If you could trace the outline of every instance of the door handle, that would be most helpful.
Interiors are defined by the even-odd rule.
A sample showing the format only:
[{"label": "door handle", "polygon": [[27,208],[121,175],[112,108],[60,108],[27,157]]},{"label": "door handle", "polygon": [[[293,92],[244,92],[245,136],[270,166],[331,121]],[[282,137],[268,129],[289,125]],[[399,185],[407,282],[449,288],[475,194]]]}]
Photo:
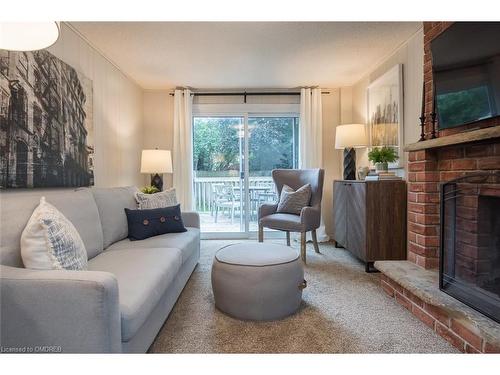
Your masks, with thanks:
[{"label": "door handle", "polygon": [[244,180],[243,179],[245,178],[245,174],[244,171],[241,171],[240,174],[240,179]]}]

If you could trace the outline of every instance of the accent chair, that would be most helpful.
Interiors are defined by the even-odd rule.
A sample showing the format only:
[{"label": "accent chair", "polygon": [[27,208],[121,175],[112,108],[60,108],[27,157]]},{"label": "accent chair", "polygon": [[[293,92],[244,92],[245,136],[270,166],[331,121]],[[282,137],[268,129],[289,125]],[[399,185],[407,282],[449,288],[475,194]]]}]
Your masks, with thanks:
[{"label": "accent chair", "polygon": [[263,242],[263,229],[267,228],[284,231],[286,232],[287,245],[290,246],[290,232],[301,232],[301,255],[302,259],[306,264],[306,232],[311,231],[315,251],[319,254],[319,249],[316,232],[320,225],[321,219],[321,206],[324,177],[324,169],[276,169],[272,171],[272,176],[279,197],[285,184],[296,190],[305,185],[310,183],[312,192],[309,206],[303,207],[299,215],[277,212],[278,203],[268,203],[262,204],[259,208],[258,217],[259,229],[258,236],[259,242]]}]

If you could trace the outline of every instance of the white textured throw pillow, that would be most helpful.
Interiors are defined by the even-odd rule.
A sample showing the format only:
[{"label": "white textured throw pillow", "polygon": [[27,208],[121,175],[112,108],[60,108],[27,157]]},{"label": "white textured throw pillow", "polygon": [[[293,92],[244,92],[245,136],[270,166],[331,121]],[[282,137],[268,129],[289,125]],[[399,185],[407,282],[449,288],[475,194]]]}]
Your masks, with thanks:
[{"label": "white textured throw pillow", "polygon": [[23,262],[26,268],[47,270],[52,269],[81,270],[87,269],[87,253],[83,242],[79,234],[73,224],[56,208],[52,205],[46,202],[45,197],[40,198],[40,204],[36,207],[21,236],[21,254]]},{"label": "white textured throw pillow", "polygon": [[309,206],[310,201],[312,193],[311,184],[306,184],[295,191],[295,190],[287,185],[284,185],[281,192],[279,201],[278,203],[277,212],[284,213],[289,213],[293,214],[300,215],[301,211],[303,207]]},{"label": "white textured throw pillow", "polygon": [[177,205],[176,193],[175,188],[170,188],[170,189],[160,192],[152,194],[147,194],[140,192],[136,192],[135,197],[138,204],[138,209],[147,209],[162,208],[169,207]]}]

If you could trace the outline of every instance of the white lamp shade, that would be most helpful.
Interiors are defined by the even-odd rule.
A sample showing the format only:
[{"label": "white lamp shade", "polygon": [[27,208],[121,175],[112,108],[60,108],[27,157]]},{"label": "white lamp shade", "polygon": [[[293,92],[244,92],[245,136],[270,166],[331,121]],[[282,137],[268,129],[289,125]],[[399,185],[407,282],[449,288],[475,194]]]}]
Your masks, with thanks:
[{"label": "white lamp shade", "polygon": [[335,149],[339,149],[350,148],[350,147],[357,148],[366,147],[367,143],[366,134],[366,129],[365,125],[361,124],[350,124],[346,125],[340,125],[336,127]]},{"label": "white lamp shade", "polygon": [[141,173],[159,174],[162,173],[172,173],[172,163],[171,154],[170,150],[156,150],[142,150],[141,163]]},{"label": "white lamp shade", "polygon": [[56,42],[60,33],[60,23],[53,21],[51,22],[0,22],[0,49],[15,51],[32,51],[47,48]]}]

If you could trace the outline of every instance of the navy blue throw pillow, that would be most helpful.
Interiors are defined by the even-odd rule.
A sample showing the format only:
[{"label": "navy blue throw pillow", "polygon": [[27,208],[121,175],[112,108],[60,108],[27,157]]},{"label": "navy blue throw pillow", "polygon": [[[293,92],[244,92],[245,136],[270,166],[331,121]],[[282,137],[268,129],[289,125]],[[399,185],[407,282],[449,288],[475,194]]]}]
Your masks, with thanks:
[{"label": "navy blue throw pillow", "polygon": [[125,208],[125,212],[127,217],[128,227],[128,238],[133,241],[136,240],[140,240],[159,235],[169,233],[178,233],[187,231],[183,224],[179,203],[179,205],[163,208],[136,210]]}]

